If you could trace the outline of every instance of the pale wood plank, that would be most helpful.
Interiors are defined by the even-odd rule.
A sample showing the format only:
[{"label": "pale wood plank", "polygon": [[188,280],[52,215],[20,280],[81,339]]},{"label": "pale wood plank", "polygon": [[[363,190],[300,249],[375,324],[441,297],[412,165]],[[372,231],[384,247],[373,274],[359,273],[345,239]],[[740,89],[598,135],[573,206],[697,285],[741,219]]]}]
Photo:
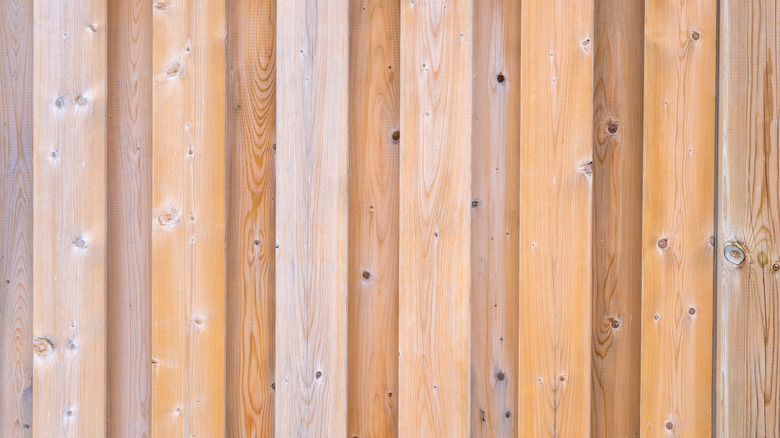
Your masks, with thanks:
[{"label": "pale wood plank", "polygon": [[593,0],[528,0],[522,2],[521,105],[520,209],[519,370],[518,430],[533,436],[577,437],[590,430],[591,398],[592,187],[593,23]]},{"label": "pale wood plank", "polygon": [[277,140],[276,185],[276,316],[276,353],[275,432],[277,436],[347,436],[347,266],[348,94],[349,9],[347,0],[290,0],[277,3]]},{"label": "pale wood plank", "polygon": [[483,436],[516,436],[518,367],[519,211],[520,105],[520,2],[512,0],[478,1],[474,3],[474,61],[472,139],[472,231],[471,254],[472,296],[471,409],[471,436]]},{"label": "pale wood plank", "polygon": [[716,436],[764,437],[780,435],[780,318],[778,314],[780,286],[780,141],[777,121],[780,114],[780,88],[778,54],[780,47],[780,6],[776,1],[758,0],[730,0],[721,2],[719,104],[719,174],[718,208],[717,291]]},{"label": "pale wood plank", "polygon": [[107,62],[106,0],[81,0],[69,2],[42,0],[34,2],[33,96],[34,228],[33,244],[34,336],[33,434],[37,437],[105,437],[106,427],[106,91]]},{"label": "pale wood plank", "polygon": [[468,436],[470,428],[470,287],[471,153],[473,1],[443,2],[435,0],[402,1],[401,8],[401,114],[400,188],[399,373],[399,428],[401,436]]},{"label": "pale wood plank", "polygon": [[710,436],[712,427],[712,364],[713,270],[715,161],[716,23],[717,6],[715,0],[689,2],[663,1],[647,1],[645,24],[644,177],[642,264],[643,272],[641,398],[641,436]]},{"label": "pale wood plank", "polygon": [[229,0],[228,5],[228,35],[227,58],[228,71],[227,134],[228,179],[227,246],[227,435],[231,437],[251,437],[274,436],[274,296],[274,263],[275,241],[274,218],[274,139],[276,116],[275,56],[276,2],[272,0]]},{"label": "pale wood plank", "polygon": [[350,168],[349,191],[349,326],[348,437],[398,436],[398,214],[400,119],[400,74],[400,10],[397,0],[360,0],[350,2],[350,103],[349,158]]},{"label": "pale wood plank", "polygon": [[211,0],[187,3],[158,0],[153,4],[153,188],[152,239],[153,253],[152,436],[220,437],[225,431],[225,171],[225,0]]},{"label": "pale wood plank", "polygon": [[32,436],[32,409],[33,357],[31,348],[33,332],[32,286],[33,220],[33,160],[32,156],[33,118],[32,108],[33,96],[33,3],[25,0],[0,0],[0,56],[2,63],[0,70],[0,155],[0,233],[3,237],[0,241],[0,431],[14,438]]},{"label": "pale wood plank", "polygon": [[150,435],[151,405],[151,286],[152,148],[152,3],[145,0],[108,0],[108,94],[107,147],[108,235],[111,239],[107,253],[108,371],[108,437],[138,437]]},{"label": "pale wood plank", "polygon": [[594,163],[593,308],[592,345],[593,371],[591,436],[596,437],[636,437],[639,433],[641,314],[641,260],[643,128],[642,123],[645,0],[595,0],[594,57],[594,102],[593,115]]}]

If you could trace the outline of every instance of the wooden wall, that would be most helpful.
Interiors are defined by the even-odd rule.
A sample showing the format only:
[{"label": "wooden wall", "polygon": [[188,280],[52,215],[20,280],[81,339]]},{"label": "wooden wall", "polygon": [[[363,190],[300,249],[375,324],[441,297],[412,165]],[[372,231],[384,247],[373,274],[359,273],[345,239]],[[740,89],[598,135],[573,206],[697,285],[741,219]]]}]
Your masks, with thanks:
[{"label": "wooden wall", "polygon": [[522,0],[126,0],[0,0],[0,435],[12,437],[128,437],[403,436],[478,437],[771,436],[780,428],[780,304],[780,159],[777,1],[770,0]]}]

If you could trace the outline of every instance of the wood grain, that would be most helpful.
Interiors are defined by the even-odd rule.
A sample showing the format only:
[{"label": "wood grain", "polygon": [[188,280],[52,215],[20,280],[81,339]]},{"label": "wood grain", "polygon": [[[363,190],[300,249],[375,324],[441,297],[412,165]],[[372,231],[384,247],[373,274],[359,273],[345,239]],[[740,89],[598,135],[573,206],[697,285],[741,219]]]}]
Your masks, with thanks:
[{"label": "wood grain", "polygon": [[227,225],[227,389],[227,436],[247,438],[274,435],[273,387],[274,383],[274,263],[275,241],[274,218],[274,140],[276,113],[275,63],[276,59],[276,1],[228,0],[228,27],[227,64],[228,68],[227,121],[228,196]]},{"label": "wood grain", "polygon": [[591,437],[634,437],[639,435],[639,423],[641,343],[641,263],[643,131],[642,124],[644,41],[644,0],[595,0],[594,60],[593,157],[594,161],[593,290],[592,353],[593,366]]},{"label": "wood grain", "polygon": [[225,223],[226,218],[225,137],[225,0],[211,0],[185,3],[156,0],[153,13],[153,198],[152,237],[153,253],[152,436],[220,437],[225,433]]},{"label": "wood grain", "polygon": [[350,2],[350,52],[349,115],[350,119],[349,142],[349,268],[348,273],[349,295],[349,326],[348,437],[398,436],[398,214],[400,118],[400,9],[396,0],[361,0]]},{"label": "wood grain", "polygon": [[151,372],[152,236],[151,232],[152,200],[152,114],[149,110],[152,104],[152,3],[144,0],[108,0],[108,32],[107,169],[110,176],[107,180],[108,206],[107,230],[111,240],[107,250],[107,311],[109,316],[107,329],[108,349],[107,353],[108,405],[107,430],[110,437],[146,437],[150,436],[151,404]]},{"label": "wood grain", "polygon": [[592,199],[593,18],[594,0],[528,0],[522,2],[521,104],[520,203],[519,370],[518,431],[536,436],[575,437],[590,429],[591,407]]},{"label": "wood grain", "polygon": [[473,15],[473,1],[445,2],[437,0],[402,1],[401,8],[401,115],[400,187],[399,374],[399,436],[468,436],[470,428],[470,323],[471,147]]},{"label": "wood grain", "polygon": [[2,61],[0,72],[0,163],[0,238],[0,429],[6,436],[15,438],[32,437],[32,410],[33,356],[31,348],[33,331],[32,299],[33,261],[33,159],[32,154],[33,124],[33,77],[33,3],[25,0],[0,0],[0,54]]},{"label": "wood grain", "polygon": [[471,436],[509,437],[516,436],[518,367],[519,220],[520,120],[520,2],[512,0],[478,1],[474,3],[474,31],[472,149],[471,296],[472,339],[471,364]]},{"label": "wood grain", "polygon": [[343,0],[290,0],[277,3],[277,140],[276,183],[276,314],[282,316],[276,320],[276,353],[275,432],[277,436],[347,436],[347,299],[348,145],[349,13],[348,2]]},{"label": "wood grain", "polygon": [[717,6],[714,0],[687,2],[665,0],[647,2],[645,24],[644,175],[642,267],[643,273],[641,399],[641,436],[710,436],[712,427],[712,338],[714,255],[715,121]]},{"label": "wood grain", "polygon": [[780,6],[777,2],[761,0],[730,0],[721,2],[719,104],[719,159],[717,285],[716,436],[760,437],[780,435],[780,322],[778,294],[780,289],[780,138],[777,121],[780,114],[780,88],[778,55],[780,32]]},{"label": "wood grain", "polygon": [[106,89],[107,63],[106,0],[81,0],[70,2],[43,0],[34,3],[33,98],[34,228],[33,242],[34,337],[33,434],[37,437],[98,437],[106,434]]}]

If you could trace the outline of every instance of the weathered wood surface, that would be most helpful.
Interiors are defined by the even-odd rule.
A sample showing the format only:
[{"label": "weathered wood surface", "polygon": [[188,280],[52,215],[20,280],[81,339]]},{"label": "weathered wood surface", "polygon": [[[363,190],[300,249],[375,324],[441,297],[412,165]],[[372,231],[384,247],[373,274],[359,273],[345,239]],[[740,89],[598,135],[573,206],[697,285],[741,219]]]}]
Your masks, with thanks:
[{"label": "weathered wood surface", "polygon": [[761,0],[730,0],[721,2],[720,34],[718,210],[717,284],[716,397],[716,436],[760,437],[780,435],[780,313],[780,190],[780,139],[778,131],[778,117],[780,113],[780,89],[779,70],[780,6],[777,2]]},{"label": "weathered wood surface", "polygon": [[152,436],[189,436],[215,437],[223,435],[225,426],[225,222],[226,218],[225,131],[225,0],[210,0],[182,3],[160,0],[153,5],[153,197],[152,228],[153,263],[152,422]]},{"label": "weathered wood surface", "polygon": [[592,349],[593,367],[591,437],[636,437],[640,429],[639,423],[641,343],[641,263],[643,124],[644,0],[595,0],[594,56],[593,161],[594,206],[593,211],[593,294]]},{"label": "weathered wood surface", "polygon": [[641,434],[649,436],[710,436],[712,427],[712,369],[715,194],[716,38],[717,5],[715,1],[683,2],[665,0],[647,2],[645,23],[644,180],[642,260],[643,273],[641,397]]},{"label": "weathered wood surface", "polygon": [[350,2],[350,64],[349,197],[349,322],[348,437],[398,436],[398,247],[399,155],[401,136],[399,129],[400,79],[400,10],[396,0],[363,0]]},{"label": "weathered wood surface", "polygon": [[539,436],[578,436],[590,429],[591,379],[592,203],[593,1],[529,0],[522,2],[521,104],[520,205],[519,374],[518,431]]},{"label": "weathered wood surface", "polygon": [[277,3],[277,78],[276,248],[275,271],[276,304],[275,415],[275,433],[279,436],[347,436],[347,340],[348,174],[349,4],[343,0],[291,0]]},{"label": "weathered wood surface", "polygon": [[107,225],[108,236],[113,236],[107,248],[107,349],[108,402],[107,437],[149,437],[151,430],[151,372],[152,236],[152,114],[150,110],[152,103],[152,3],[145,0],[108,0],[108,23],[107,168],[109,177],[107,181],[108,210]]},{"label": "weathered wood surface", "polygon": [[0,0],[0,56],[2,60],[0,71],[0,167],[0,265],[0,431],[13,438],[32,437],[32,412],[33,354],[31,347],[33,332],[33,265],[33,159],[32,155],[33,141],[33,3],[25,0]]},{"label": "weathered wood surface", "polygon": [[275,38],[276,2],[271,0],[228,0],[228,31],[227,62],[228,71],[227,96],[227,197],[227,377],[227,436],[243,438],[273,436],[274,410],[274,277],[275,232],[274,227],[274,138],[276,114],[276,91],[275,78],[276,42]]},{"label": "weathered wood surface", "polygon": [[34,3],[33,98],[34,232],[33,239],[33,349],[34,353],[33,412],[33,432],[35,437],[59,437],[106,436],[106,151],[107,29],[106,0],[81,0],[70,2],[43,0]]},{"label": "weathered wood surface", "polygon": [[401,119],[399,249],[400,253],[399,328],[399,431],[401,436],[467,436],[470,428],[470,313],[471,151],[473,4],[471,0],[448,3],[432,0],[401,3]]},{"label": "weathered wood surface", "polygon": [[474,33],[472,142],[471,303],[471,399],[470,416],[472,436],[512,437],[516,435],[518,367],[519,228],[520,114],[520,1],[503,0],[495,2],[480,1],[474,2]]}]

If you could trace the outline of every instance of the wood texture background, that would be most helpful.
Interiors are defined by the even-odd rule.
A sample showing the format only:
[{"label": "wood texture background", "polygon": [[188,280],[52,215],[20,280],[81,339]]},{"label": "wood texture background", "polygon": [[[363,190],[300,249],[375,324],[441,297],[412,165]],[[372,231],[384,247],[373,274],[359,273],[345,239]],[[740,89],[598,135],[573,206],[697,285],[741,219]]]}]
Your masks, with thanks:
[{"label": "wood texture background", "polygon": [[205,0],[197,2],[170,0],[0,0],[0,435],[14,437],[474,436],[478,437],[563,436],[768,436],[780,434],[778,335],[780,160],[777,3],[772,0],[522,0]]}]

